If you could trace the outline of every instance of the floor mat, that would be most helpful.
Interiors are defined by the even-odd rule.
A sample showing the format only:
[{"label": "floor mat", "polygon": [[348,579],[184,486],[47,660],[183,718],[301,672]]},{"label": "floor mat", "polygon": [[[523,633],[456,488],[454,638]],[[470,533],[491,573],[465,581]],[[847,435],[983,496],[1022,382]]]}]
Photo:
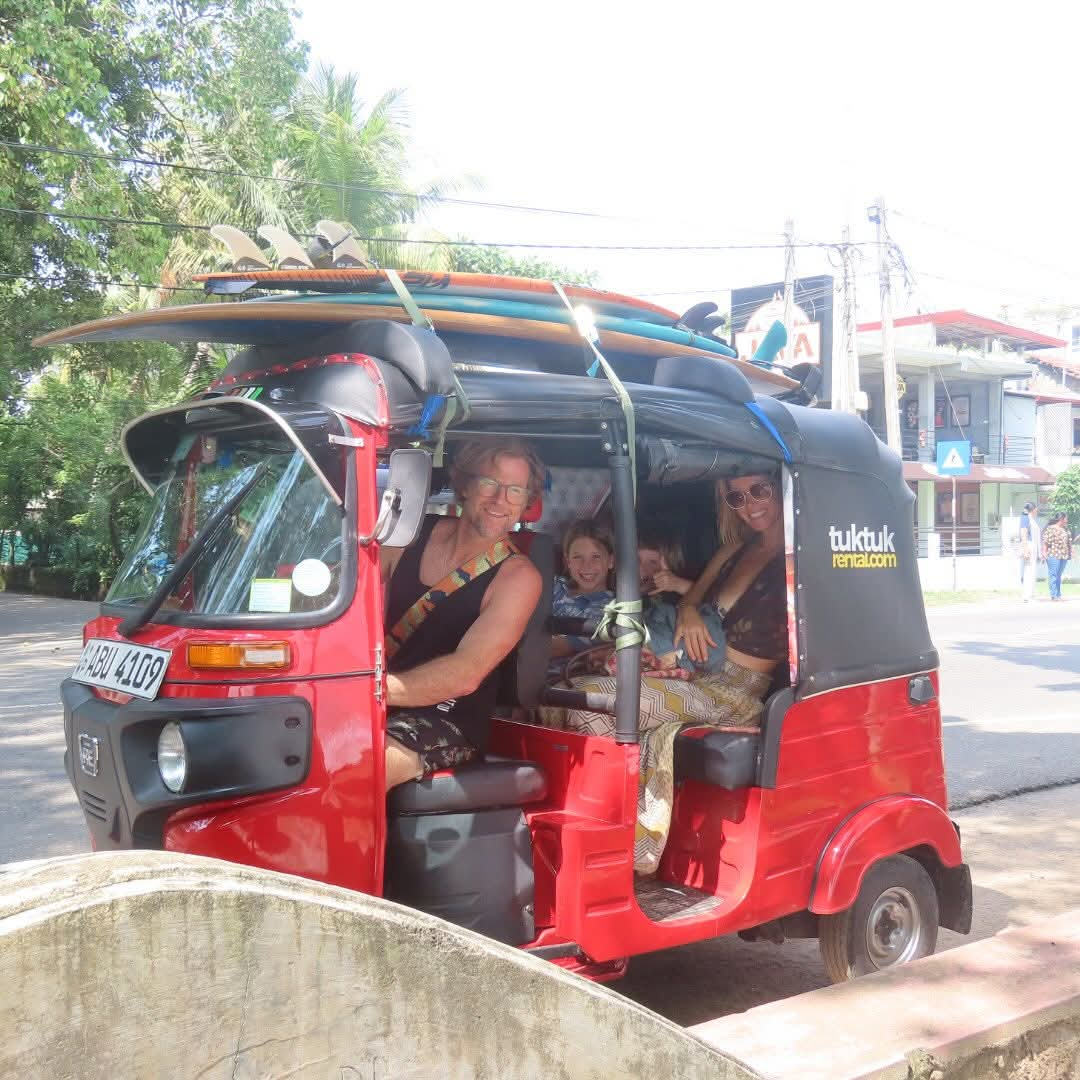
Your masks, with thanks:
[{"label": "floor mat", "polygon": [[678,919],[700,916],[723,904],[723,898],[687,886],[654,879],[640,879],[635,882],[635,893],[638,904],[645,915],[654,922],[662,923]]}]

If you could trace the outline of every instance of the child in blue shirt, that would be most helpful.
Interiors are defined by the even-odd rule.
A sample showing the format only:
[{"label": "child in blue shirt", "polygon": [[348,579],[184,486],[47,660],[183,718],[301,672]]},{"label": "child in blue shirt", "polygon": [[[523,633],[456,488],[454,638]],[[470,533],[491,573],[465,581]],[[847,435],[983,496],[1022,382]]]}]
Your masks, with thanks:
[{"label": "child in blue shirt", "polygon": [[710,649],[705,663],[697,664],[687,657],[684,650],[674,644],[679,600],[694,583],[683,575],[686,561],[681,545],[672,529],[660,522],[643,522],[639,529],[638,554],[641,594],[645,600],[644,621],[649,633],[648,649],[654,656],[658,670],[682,668],[692,671],[717,672],[723,667],[726,654],[723,618],[712,605],[701,605],[699,611],[716,646]]},{"label": "child in blue shirt", "polygon": [[[562,550],[565,575],[555,577],[552,598],[552,616],[585,619],[594,624],[600,621],[605,607],[614,597],[610,580],[614,566],[614,544],[611,534],[602,524],[590,519],[581,519],[572,523],[563,537]],[[549,670],[551,674],[562,674],[567,658],[602,643],[583,635],[556,635],[552,641],[552,656],[554,661]]]}]

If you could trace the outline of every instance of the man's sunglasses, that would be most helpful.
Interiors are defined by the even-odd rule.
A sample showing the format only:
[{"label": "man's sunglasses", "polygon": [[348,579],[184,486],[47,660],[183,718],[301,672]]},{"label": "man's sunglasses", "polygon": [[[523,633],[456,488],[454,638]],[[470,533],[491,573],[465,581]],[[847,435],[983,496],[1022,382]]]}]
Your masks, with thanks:
[{"label": "man's sunglasses", "polygon": [[[773,485],[767,481],[753,483],[748,490],[749,497],[754,501],[760,502],[770,499],[773,494]],[[743,507],[747,501],[747,494],[741,491],[729,491],[724,496],[725,503],[733,510],[737,510]]]},{"label": "man's sunglasses", "polygon": [[530,491],[528,487],[514,484],[503,484],[492,478],[481,475],[474,475],[476,493],[484,498],[494,498],[503,490],[508,504],[515,507],[521,507],[526,505],[530,497]]}]

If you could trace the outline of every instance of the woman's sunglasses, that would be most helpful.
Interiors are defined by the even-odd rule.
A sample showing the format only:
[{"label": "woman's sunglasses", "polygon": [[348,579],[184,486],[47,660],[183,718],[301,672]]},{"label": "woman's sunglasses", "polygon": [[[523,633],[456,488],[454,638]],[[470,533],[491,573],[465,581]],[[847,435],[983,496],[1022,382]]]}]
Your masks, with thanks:
[{"label": "woman's sunglasses", "polygon": [[[772,498],[774,488],[769,481],[760,481],[751,485],[748,491],[749,497],[754,501],[764,501]],[[729,491],[724,496],[725,503],[732,509],[737,510],[743,507],[747,501],[747,494],[741,491]]]}]

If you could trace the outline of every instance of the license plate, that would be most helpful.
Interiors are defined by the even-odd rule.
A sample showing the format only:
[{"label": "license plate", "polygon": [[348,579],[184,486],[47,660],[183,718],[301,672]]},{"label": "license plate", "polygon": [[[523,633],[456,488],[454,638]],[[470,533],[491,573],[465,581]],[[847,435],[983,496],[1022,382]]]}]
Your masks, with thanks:
[{"label": "license plate", "polygon": [[93,686],[125,693],[151,701],[156,697],[165,675],[171,653],[170,651],[113,640],[92,639],[87,642],[71,677],[76,681]]}]

